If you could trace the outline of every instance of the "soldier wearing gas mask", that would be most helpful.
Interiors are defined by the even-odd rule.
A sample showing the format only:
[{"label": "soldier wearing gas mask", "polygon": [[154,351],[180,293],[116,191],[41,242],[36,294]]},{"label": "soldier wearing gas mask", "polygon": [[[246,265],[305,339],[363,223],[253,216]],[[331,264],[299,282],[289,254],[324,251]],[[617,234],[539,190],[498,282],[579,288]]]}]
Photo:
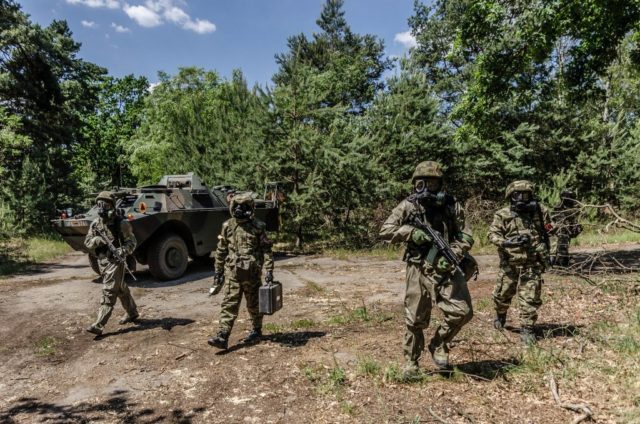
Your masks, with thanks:
[{"label": "soldier wearing gas mask", "polygon": [[266,224],[254,217],[254,201],[249,193],[236,194],[230,201],[230,210],[232,217],[223,224],[218,240],[217,249],[215,253],[215,269],[214,282],[209,294],[216,294],[223,289],[224,297],[222,303],[219,324],[219,332],[208,340],[209,345],[222,349],[227,349],[229,336],[238,315],[240,303],[244,293],[247,309],[251,318],[252,330],[242,342],[249,343],[260,341],[262,334],[262,315],[259,311],[259,288],[261,284],[260,279],[263,265],[266,271],[265,282],[269,283],[273,281],[273,273],[274,265],[272,253],[272,243],[268,238],[266,232]]},{"label": "soldier wearing gas mask", "polygon": [[530,181],[518,180],[508,185],[504,196],[511,204],[496,212],[488,232],[489,241],[497,247],[500,260],[500,270],[493,296],[496,313],[494,324],[495,329],[504,329],[508,309],[512,299],[517,293],[521,324],[521,340],[526,344],[532,344],[536,341],[533,328],[538,316],[537,312],[542,303],[541,298],[542,275],[549,263],[549,233],[552,229],[550,217],[546,207],[539,203],[534,196],[534,186]]},{"label": "soldier wearing gas mask", "polygon": [[551,264],[563,267],[568,266],[570,259],[569,248],[571,239],[577,237],[583,230],[582,226],[578,221],[580,212],[579,203],[577,202],[575,193],[569,190],[563,190],[560,195],[561,199],[559,204],[553,208],[552,214],[552,219],[555,225],[555,236],[552,240],[551,253]]},{"label": "soldier wearing gas mask", "polygon": [[118,215],[115,206],[115,200],[112,192],[104,191],[95,198],[99,216],[91,223],[84,243],[89,252],[97,258],[103,285],[101,303],[95,323],[88,327],[86,331],[100,336],[111,315],[117,299],[119,298],[127,314],[118,322],[122,325],[139,320],[139,315],[136,304],[124,280],[125,272],[125,263],[114,256],[108,247],[109,242],[114,246],[119,257],[124,259],[133,252],[136,246],[136,240],[129,222]]},{"label": "soldier wearing gas mask", "polygon": [[405,318],[404,355],[406,362],[403,371],[403,378],[409,380],[419,375],[418,363],[425,345],[423,330],[428,328],[433,302],[445,316],[427,347],[438,369],[449,370],[449,345],[460,329],[473,317],[471,298],[467,286],[467,280],[473,272],[459,272],[439,254],[430,235],[416,226],[416,217],[441,235],[459,260],[470,259],[468,253],[474,242],[470,230],[466,228],[462,208],[453,196],[444,192],[442,167],[438,162],[427,161],[418,164],[412,178],[414,192],[394,209],[381,228],[380,237],[394,243],[403,243],[406,247],[403,259],[406,263]]}]

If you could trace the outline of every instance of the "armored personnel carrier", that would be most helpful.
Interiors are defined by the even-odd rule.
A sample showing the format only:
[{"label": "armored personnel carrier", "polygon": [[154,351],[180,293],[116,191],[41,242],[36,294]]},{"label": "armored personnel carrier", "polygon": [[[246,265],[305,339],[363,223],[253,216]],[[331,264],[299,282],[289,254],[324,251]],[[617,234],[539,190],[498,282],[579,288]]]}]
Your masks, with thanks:
[{"label": "armored personnel carrier", "polygon": [[[228,202],[237,191],[231,186],[217,186],[210,189],[205,186],[197,175],[191,173],[184,175],[166,175],[155,185],[138,188],[123,188],[116,191],[116,207],[123,218],[129,220],[138,243],[132,256],[127,259],[130,269],[135,269],[136,262],[148,266],[152,275],[161,280],[169,280],[179,278],[184,274],[190,257],[194,260],[207,260],[216,246],[222,223],[230,217]],[[90,224],[98,215],[95,206],[86,213],[69,217],[67,212],[60,218],[52,221],[54,228],[73,249],[88,253],[83,244]],[[256,216],[267,224],[267,231],[277,231],[279,225],[278,206],[279,196],[277,184],[267,184],[262,200],[255,194]],[[89,254],[89,260],[94,271],[98,272],[97,259]]]}]

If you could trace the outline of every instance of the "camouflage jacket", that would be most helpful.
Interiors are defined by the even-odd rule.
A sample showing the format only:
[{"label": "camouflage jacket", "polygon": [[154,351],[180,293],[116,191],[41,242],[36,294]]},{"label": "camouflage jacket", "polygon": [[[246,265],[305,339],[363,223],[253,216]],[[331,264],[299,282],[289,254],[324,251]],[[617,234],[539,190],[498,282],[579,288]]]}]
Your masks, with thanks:
[{"label": "camouflage jacket", "polygon": [[411,202],[405,199],[395,208],[382,226],[380,233],[381,238],[395,244],[405,243],[406,247],[404,258],[406,262],[418,263],[424,260],[428,246],[417,246],[411,240],[411,235],[415,228],[410,222],[412,217],[416,214],[426,223],[442,234],[444,239],[448,241],[453,250],[457,250],[461,254],[471,249],[473,242],[470,230],[465,227],[464,213],[460,204],[451,197],[451,201],[442,208],[434,208],[421,211]]},{"label": "camouflage jacket", "polygon": [[244,222],[238,222],[234,217],[223,223],[215,254],[215,269],[220,270],[224,269],[241,280],[258,278],[263,265],[266,271],[273,271],[274,267],[272,251],[272,243],[268,238],[266,232],[266,224],[260,220],[254,219]]},{"label": "camouflage jacket", "polygon": [[[551,220],[547,209],[544,205],[540,204],[542,215],[542,223],[538,213],[528,213],[520,214],[512,211],[510,207],[506,207],[499,210],[494,214],[493,221],[488,231],[488,237],[490,242],[498,247],[498,252],[502,263],[506,262],[511,265],[538,264],[545,264],[549,253],[548,248],[544,242],[542,231],[546,231],[551,225]],[[502,247],[502,243],[506,240],[520,235],[528,235],[531,241],[528,245],[516,247],[506,248]]]},{"label": "camouflage jacket", "polygon": [[109,248],[102,242],[102,238],[98,234],[97,229],[101,229],[102,231],[116,247],[121,247],[126,255],[130,255],[135,249],[137,242],[132,230],[131,224],[125,219],[116,218],[113,224],[106,224],[102,218],[98,217],[91,223],[84,242],[85,246],[89,251],[89,253],[101,259],[110,257]]}]

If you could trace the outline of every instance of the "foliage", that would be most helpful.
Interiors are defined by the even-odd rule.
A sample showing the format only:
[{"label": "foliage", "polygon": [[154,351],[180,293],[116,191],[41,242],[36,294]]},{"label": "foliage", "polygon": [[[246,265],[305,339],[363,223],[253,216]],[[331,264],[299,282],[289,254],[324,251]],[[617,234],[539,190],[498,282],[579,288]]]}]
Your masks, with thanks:
[{"label": "foliage", "polygon": [[268,104],[264,93],[257,88],[250,91],[240,71],[235,71],[230,81],[222,80],[217,73],[195,68],[182,68],[174,77],[160,72],[160,82],[145,100],[141,125],[125,148],[129,158],[131,171],[139,184],[155,184],[163,174],[195,172],[208,184],[230,183],[243,188],[255,188],[259,184],[260,168],[263,163],[265,133],[268,128],[267,113]]}]

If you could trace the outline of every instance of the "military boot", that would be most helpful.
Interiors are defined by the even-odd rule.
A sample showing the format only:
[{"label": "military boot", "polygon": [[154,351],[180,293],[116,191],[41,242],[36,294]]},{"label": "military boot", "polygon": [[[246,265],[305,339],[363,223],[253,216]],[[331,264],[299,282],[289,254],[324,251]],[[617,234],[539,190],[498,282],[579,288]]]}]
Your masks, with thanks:
[{"label": "military boot", "polygon": [[120,320],[119,323],[120,325],[124,325],[130,323],[137,323],[139,320],[139,316],[140,316],[137,312],[135,315],[131,316],[129,314],[125,314]]},{"label": "military boot", "polygon": [[226,350],[228,346],[228,343],[229,333],[224,331],[219,331],[217,335],[207,340],[208,344],[214,347],[221,349]]},{"label": "military boot", "polygon": [[102,335],[103,331],[101,328],[99,328],[92,324],[93,325],[91,325],[85,329],[88,332],[94,334],[98,336]]},{"label": "military boot", "polygon": [[402,378],[401,376],[403,382],[407,382],[416,381],[420,379],[421,375],[419,367],[417,361],[409,361],[402,367]]},{"label": "military boot", "polygon": [[506,313],[497,313],[496,317],[493,324],[494,324],[494,328],[498,330],[502,330],[504,328],[506,321]]},{"label": "military boot", "polygon": [[437,366],[439,370],[450,370],[449,360],[448,362],[449,355],[447,347],[442,343],[438,341],[435,338],[431,340],[428,349],[436,366]]},{"label": "military boot", "polygon": [[520,336],[522,343],[528,346],[536,344],[536,338],[532,327],[526,326],[528,327],[523,327],[520,332]]},{"label": "military boot", "polygon": [[258,343],[261,340],[262,336],[262,330],[258,328],[254,328],[243,340],[243,343],[248,344]]}]

